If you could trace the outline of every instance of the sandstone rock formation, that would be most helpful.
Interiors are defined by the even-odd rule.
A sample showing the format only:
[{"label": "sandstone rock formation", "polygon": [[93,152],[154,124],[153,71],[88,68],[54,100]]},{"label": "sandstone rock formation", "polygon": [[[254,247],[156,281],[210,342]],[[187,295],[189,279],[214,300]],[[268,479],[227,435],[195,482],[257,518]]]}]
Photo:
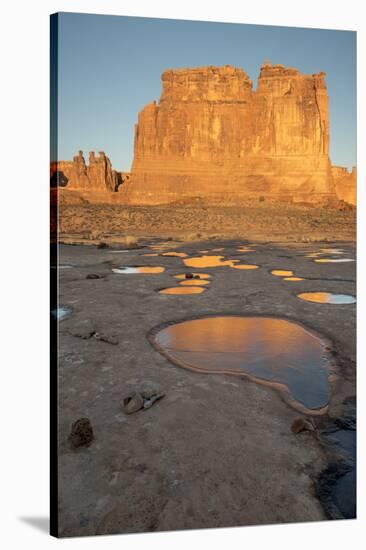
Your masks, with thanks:
[{"label": "sandstone rock formation", "polygon": [[237,205],[251,198],[267,200],[336,205],[339,200],[356,205],[356,169],[349,173],[346,168],[331,166],[329,155],[329,130],[328,99],[324,73],[305,75],[294,69],[265,62],[261,68],[256,89],[246,73],[242,69],[229,66],[167,70],[162,75],[162,92],[159,103],[151,102],[139,113],[135,131],[134,158],[130,175],[117,172],[104,152],[100,152],[98,157],[91,151],[88,166],[81,151],[70,161],[51,162],[51,186],[62,190],[58,197],[65,203],[86,201],[104,203],[141,204],[188,203],[197,200],[220,205]]},{"label": "sandstone rock formation", "polygon": [[96,156],[94,152],[89,152],[89,165],[86,164],[82,151],[79,151],[78,155],[74,156],[72,161],[60,161],[56,163],[51,163],[51,181],[57,179],[56,185],[60,187],[66,187],[72,190],[110,192],[116,192],[122,181],[122,174],[112,169],[111,161],[103,152],[99,152],[99,156]]},{"label": "sandstone rock formation", "polygon": [[353,205],[356,205],[357,197],[356,183],[357,179],[357,171],[355,166],[350,173],[347,168],[335,166],[332,166],[332,173],[336,192],[338,199]]},{"label": "sandstone rock formation", "polygon": [[329,153],[328,100],[324,74],[304,75],[297,70],[279,65],[272,65],[267,62],[261,68],[257,87],[254,92],[251,80],[243,70],[232,66],[169,70],[162,74],[163,89],[159,103],[154,102],[146,106],[139,114],[135,132],[135,150],[131,182],[127,187],[129,202],[154,204],[172,202],[188,197],[203,197],[218,203],[236,204],[240,199],[261,195],[279,199],[316,202],[335,196]]}]

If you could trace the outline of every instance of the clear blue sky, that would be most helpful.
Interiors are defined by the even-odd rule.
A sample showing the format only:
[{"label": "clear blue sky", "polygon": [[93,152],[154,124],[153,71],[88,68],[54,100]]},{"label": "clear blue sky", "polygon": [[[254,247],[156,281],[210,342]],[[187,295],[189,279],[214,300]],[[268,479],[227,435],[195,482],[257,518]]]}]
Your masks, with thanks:
[{"label": "clear blue sky", "polygon": [[351,167],[356,164],[356,32],[341,31],[171,20],[100,15],[62,13],[59,17],[59,160],[69,160],[81,148],[86,156],[90,150],[104,150],[111,159],[114,168],[129,171],[133,156],[134,125],[137,120],[137,113],[149,102],[159,99],[161,91],[160,75],[165,69],[172,68],[230,64],[244,69],[256,85],[260,67],[264,60],[297,68],[307,74],[325,71],[329,98],[331,136],[330,155],[333,164]]}]

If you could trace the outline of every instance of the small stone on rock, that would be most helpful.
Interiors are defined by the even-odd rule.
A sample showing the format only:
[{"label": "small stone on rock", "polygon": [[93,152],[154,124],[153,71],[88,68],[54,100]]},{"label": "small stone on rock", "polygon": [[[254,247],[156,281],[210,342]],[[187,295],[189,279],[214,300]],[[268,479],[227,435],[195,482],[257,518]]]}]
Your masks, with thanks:
[{"label": "small stone on rock", "polygon": [[123,410],[126,414],[131,414],[135,412],[136,412],[144,407],[144,400],[141,394],[137,392],[134,392],[129,395],[125,397],[122,401],[121,405]]},{"label": "small stone on rock", "polygon": [[155,395],[154,395],[150,398],[144,399],[144,409],[148,409],[149,408],[157,401],[164,397],[165,394],[164,393],[160,393]]},{"label": "small stone on rock", "polygon": [[149,399],[156,395],[157,395],[161,392],[161,388],[159,384],[153,381],[146,381],[141,385],[141,389],[139,390],[141,394],[144,399]]},{"label": "small stone on rock", "polygon": [[98,332],[95,332],[94,337],[98,340],[111,344],[116,345],[118,344],[118,339],[113,336]]},{"label": "small stone on rock", "polygon": [[307,418],[297,417],[293,422],[291,426],[291,429],[293,433],[299,433],[306,430],[309,431],[315,431],[315,427],[312,420]]},{"label": "small stone on rock", "polygon": [[101,276],[97,274],[91,273],[92,274],[88,274],[86,277],[86,279],[100,279],[101,277]]},{"label": "small stone on rock", "polygon": [[93,429],[89,419],[87,418],[81,418],[72,423],[71,431],[69,436],[69,440],[73,448],[78,448],[82,446],[89,446],[94,438]]}]

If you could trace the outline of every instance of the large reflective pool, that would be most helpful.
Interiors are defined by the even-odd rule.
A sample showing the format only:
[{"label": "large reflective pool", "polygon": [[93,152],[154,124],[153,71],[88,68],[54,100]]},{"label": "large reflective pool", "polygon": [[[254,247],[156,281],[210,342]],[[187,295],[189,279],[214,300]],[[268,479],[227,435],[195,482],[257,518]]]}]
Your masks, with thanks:
[{"label": "large reflective pool", "polygon": [[325,351],[325,344],[316,336],[296,323],[281,319],[259,317],[219,316],[191,320],[171,325],[161,330],[155,335],[153,342],[161,352],[178,365],[198,372],[230,374],[241,376],[248,375],[257,382],[265,382],[287,395],[307,409],[318,409],[326,406],[328,399],[328,361]]}]

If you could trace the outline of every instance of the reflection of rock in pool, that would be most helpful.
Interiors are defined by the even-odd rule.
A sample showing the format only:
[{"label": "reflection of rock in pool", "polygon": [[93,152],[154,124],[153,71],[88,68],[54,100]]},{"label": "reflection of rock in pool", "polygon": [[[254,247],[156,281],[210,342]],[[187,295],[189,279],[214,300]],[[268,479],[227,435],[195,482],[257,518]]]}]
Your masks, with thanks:
[{"label": "reflection of rock in pool", "polygon": [[200,268],[219,267],[226,266],[237,269],[249,270],[252,269],[256,269],[259,267],[257,265],[249,264],[240,264],[240,260],[234,259],[225,260],[223,256],[211,256],[205,255],[203,256],[184,259],[183,261],[186,266],[196,268]]},{"label": "reflection of rock in pool", "polygon": [[316,303],[327,304],[336,304],[340,305],[345,304],[352,304],[356,302],[356,298],[352,295],[340,294],[335,294],[327,292],[305,292],[297,295],[303,300]]},{"label": "reflection of rock in pool", "polygon": [[272,274],[276,276],[287,277],[292,277],[293,275],[293,271],[287,270],[272,270],[271,273]]},{"label": "reflection of rock in pool", "polygon": [[246,253],[253,252],[256,250],[254,249],[243,246],[242,246],[238,248],[237,251]]},{"label": "reflection of rock in pool", "polygon": [[282,280],[289,281],[301,281],[305,280],[304,278],[300,277],[284,277],[284,279]]},{"label": "reflection of rock in pool", "polygon": [[333,248],[324,248],[319,251],[324,254],[335,254],[333,255],[343,254],[344,252],[344,250],[343,249]]},{"label": "reflection of rock in pool", "polygon": [[72,311],[71,308],[64,306],[66,307],[61,307],[51,310],[51,314],[53,318],[53,319],[61,321],[70,315]]},{"label": "reflection of rock in pool", "polygon": [[185,287],[180,286],[178,287],[173,287],[165,288],[160,290],[159,293],[163,294],[176,295],[180,295],[199,294],[203,293],[206,289],[201,286],[197,286]]},{"label": "reflection of rock in pool", "polygon": [[293,399],[307,409],[318,409],[326,406],[328,399],[328,370],[324,343],[317,337],[297,324],[283,319],[258,317],[223,316],[197,319],[171,325],[157,332],[153,340],[158,349],[181,366],[200,372],[230,374],[242,376],[248,375],[258,382],[269,383],[281,391],[285,391],[287,387]]},{"label": "reflection of rock in pool", "polygon": [[260,266],[252,264],[238,264],[237,265],[233,265],[229,266],[235,269],[246,270],[251,270],[256,269]]},{"label": "reflection of rock in pool", "polygon": [[181,281],[180,284],[180,285],[185,286],[200,286],[209,285],[211,281],[202,279],[198,279],[192,278],[194,279],[186,279]]},{"label": "reflection of rock in pool", "polygon": [[340,263],[353,262],[356,260],[349,258],[318,258],[314,260],[314,261],[318,263]]},{"label": "reflection of rock in pool", "polygon": [[160,266],[137,266],[133,267],[122,267],[117,269],[117,268],[112,269],[113,272],[117,274],[156,274],[161,273],[165,271],[165,268]]},{"label": "reflection of rock in pool", "polygon": [[174,276],[175,278],[180,279],[187,279],[196,277],[200,279],[207,279],[211,278],[211,275],[203,273],[199,273],[196,272],[192,273],[188,273],[178,274]]},{"label": "reflection of rock in pool", "polygon": [[181,258],[187,257],[187,254],[183,252],[180,252],[172,251],[170,252],[166,252],[161,254],[162,256],[175,257],[183,257]]},{"label": "reflection of rock in pool", "polygon": [[331,248],[322,248],[324,249],[320,249],[320,251],[316,252],[312,252],[307,254],[306,257],[315,258],[319,257],[317,256],[322,256],[326,254],[339,255],[345,254],[343,253],[345,252],[341,249]]},{"label": "reflection of rock in pool", "polygon": [[235,263],[239,263],[241,260],[224,260],[224,257],[216,255],[211,256],[207,255],[204,255],[200,257],[193,257],[182,260],[186,266],[196,268],[202,268],[215,267],[228,266],[232,267]]}]

